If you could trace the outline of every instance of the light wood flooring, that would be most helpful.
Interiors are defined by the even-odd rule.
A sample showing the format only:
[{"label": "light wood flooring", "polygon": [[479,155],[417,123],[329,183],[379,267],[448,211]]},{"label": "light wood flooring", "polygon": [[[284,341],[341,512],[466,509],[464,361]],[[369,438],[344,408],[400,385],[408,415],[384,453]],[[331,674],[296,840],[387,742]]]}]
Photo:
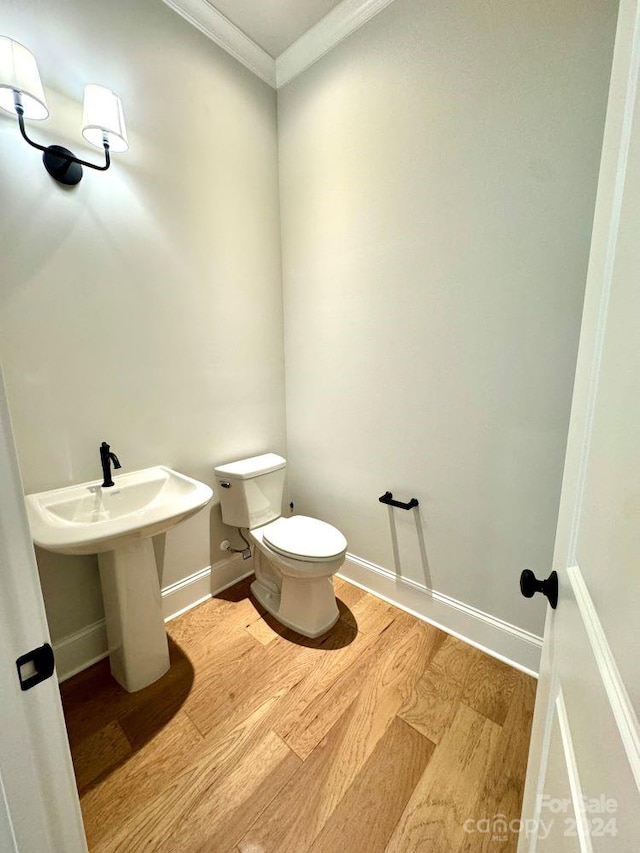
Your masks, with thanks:
[{"label": "light wood flooring", "polygon": [[90,853],[153,851],[220,853],[365,853],[492,851],[516,850],[517,837],[465,832],[465,821],[502,815],[508,820],[519,817],[536,681],[339,579],[335,581],[342,615],[334,629],[318,640],[305,640],[266,616],[249,594],[249,581],[242,582],[168,624],[172,667],[162,679],[139,693],[128,694],[110,677],[107,659],[65,682],[61,689]]}]

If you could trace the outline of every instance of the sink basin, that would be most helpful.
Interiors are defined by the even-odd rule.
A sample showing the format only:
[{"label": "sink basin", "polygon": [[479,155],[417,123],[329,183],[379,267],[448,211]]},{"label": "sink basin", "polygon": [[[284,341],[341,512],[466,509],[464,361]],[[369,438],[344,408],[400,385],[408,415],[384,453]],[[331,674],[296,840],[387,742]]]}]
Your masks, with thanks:
[{"label": "sink basin", "polygon": [[35,543],[46,550],[73,555],[95,554],[116,549],[131,540],[153,536],[166,531],[176,524],[192,515],[208,503],[213,494],[210,487],[164,466],[150,468],[117,476],[113,487],[103,488],[99,480],[26,496],[26,502],[32,536]]},{"label": "sink basin", "polygon": [[164,466],[157,466],[135,472],[117,475],[114,487],[103,488],[99,480],[26,496],[27,513],[34,542],[44,549],[70,555],[97,554],[104,605],[111,672],[118,682],[131,693],[149,685],[166,673],[170,665],[158,573],[151,537],[164,532],[194,514],[208,503],[213,494],[211,487]]}]

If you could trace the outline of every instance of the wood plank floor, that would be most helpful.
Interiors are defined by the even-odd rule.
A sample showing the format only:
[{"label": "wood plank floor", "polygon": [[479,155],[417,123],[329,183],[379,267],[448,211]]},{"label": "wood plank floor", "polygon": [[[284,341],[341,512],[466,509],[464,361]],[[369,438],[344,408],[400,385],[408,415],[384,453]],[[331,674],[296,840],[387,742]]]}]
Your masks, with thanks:
[{"label": "wood plank floor", "polygon": [[106,659],[64,683],[61,690],[90,853],[166,851],[173,853],[394,853],[516,850],[517,836],[465,831],[465,822],[501,815],[508,821],[519,818],[536,681],[339,579],[335,580],[342,618],[325,637],[307,641],[273,621],[250,596],[248,579],[168,624],[172,669],[153,686],[129,695],[111,678]]}]

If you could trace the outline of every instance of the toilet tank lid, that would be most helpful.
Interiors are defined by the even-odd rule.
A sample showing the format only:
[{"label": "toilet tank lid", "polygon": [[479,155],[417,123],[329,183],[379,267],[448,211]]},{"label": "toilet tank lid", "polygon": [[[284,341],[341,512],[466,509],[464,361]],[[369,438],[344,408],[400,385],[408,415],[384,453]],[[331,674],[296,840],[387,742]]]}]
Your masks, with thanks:
[{"label": "toilet tank lid", "polygon": [[268,453],[257,456],[222,465],[215,468],[215,474],[230,479],[249,479],[264,474],[284,468],[286,464],[286,460],[282,457],[273,453]]}]

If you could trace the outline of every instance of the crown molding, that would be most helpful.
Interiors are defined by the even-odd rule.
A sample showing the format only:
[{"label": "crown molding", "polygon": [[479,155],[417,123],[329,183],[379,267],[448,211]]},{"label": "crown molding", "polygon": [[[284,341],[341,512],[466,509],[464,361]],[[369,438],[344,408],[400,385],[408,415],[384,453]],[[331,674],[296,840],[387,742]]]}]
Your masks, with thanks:
[{"label": "crown molding", "polygon": [[343,0],[280,55],[276,61],[276,74],[277,88],[284,86],[318,60],[343,40],[388,6],[394,0]]},{"label": "crown molding", "polygon": [[162,0],[166,4],[260,78],[271,86],[276,88],[276,62],[272,57],[209,3],[205,0]]},{"label": "crown molding", "polygon": [[299,38],[275,60],[206,0],[164,0],[162,1],[273,88],[281,88],[313,64],[339,43],[389,5],[394,0],[344,0]]}]

